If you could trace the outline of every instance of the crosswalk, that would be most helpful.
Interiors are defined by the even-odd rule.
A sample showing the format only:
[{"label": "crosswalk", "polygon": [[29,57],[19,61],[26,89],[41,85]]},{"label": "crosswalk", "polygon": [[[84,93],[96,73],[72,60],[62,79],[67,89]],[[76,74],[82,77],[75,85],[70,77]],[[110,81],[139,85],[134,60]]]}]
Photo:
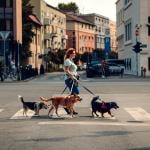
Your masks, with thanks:
[{"label": "crosswalk", "polygon": [[[124,107],[126,108],[121,108],[124,113],[128,114],[133,121],[137,121],[148,122],[150,121],[150,113],[143,109],[144,108],[138,107]],[[35,111],[28,110],[27,115],[28,116],[23,115],[23,109],[19,109],[21,110],[17,110],[14,114],[11,115],[9,119],[13,120],[22,119],[31,119],[35,117],[34,112]],[[68,116],[63,108],[59,108],[58,113],[60,117],[59,117],[55,114],[55,110],[53,113],[52,111],[53,115],[51,119],[62,118],[69,118],[73,119],[69,114]],[[91,120],[91,108],[86,108],[84,112],[84,115],[82,113],[83,108],[81,108],[80,107],[79,112],[78,118],[82,118],[84,121],[84,117],[88,118],[88,116]],[[111,117],[110,115],[106,113],[105,112],[104,117],[103,119],[106,120],[113,120],[111,121],[119,120],[117,112],[117,110],[115,110],[115,117]],[[0,108],[0,118],[3,112],[4,114],[5,112],[6,111],[7,113],[7,110],[6,110],[2,108]],[[93,120],[95,120],[101,118],[101,115],[100,113],[99,115],[100,117],[98,118],[99,117],[94,117]],[[47,114],[47,111],[43,110],[44,112],[45,117]],[[41,118],[43,114],[41,112],[40,116]],[[47,117],[47,119],[49,119],[48,116]],[[86,113],[87,116],[85,116]],[[81,122],[81,119],[80,120]]]}]

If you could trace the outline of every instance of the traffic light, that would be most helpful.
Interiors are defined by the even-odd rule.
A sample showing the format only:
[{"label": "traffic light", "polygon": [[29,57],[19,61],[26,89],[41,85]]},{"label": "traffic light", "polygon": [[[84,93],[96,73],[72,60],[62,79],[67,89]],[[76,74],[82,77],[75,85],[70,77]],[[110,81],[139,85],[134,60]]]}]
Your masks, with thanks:
[{"label": "traffic light", "polygon": [[142,43],[140,42],[136,42],[136,43],[133,47],[133,51],[137,53],[138,53],[143,50],[140,48],[142,47]]}]

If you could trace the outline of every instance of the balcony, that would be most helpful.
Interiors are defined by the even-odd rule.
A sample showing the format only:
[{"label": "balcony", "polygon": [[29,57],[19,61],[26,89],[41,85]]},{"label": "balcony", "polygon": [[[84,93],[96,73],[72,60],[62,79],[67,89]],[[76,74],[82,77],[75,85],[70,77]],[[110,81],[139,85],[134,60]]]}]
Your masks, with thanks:
[{"label": "balcony", "polygon": [[49,40],[53,38],[57,37],[59,36],[55,33],[45,33],[44,35],[44,39],[47,40]]},{"label": "balcony", "polygon": [[44,38],[45,40],[49,40],[51,37],[51,33],[46,33],[45,35],[44,33]]},{"label": "balcony", "polygon": [[58,37],[59,36],[55,33],[51,33],[51,37],[54,38],[54,37]]},{"label": "balcony", "polygon": [[51,24],[51,20],[48,18],[44,18],[44,25],[47,26]]}]

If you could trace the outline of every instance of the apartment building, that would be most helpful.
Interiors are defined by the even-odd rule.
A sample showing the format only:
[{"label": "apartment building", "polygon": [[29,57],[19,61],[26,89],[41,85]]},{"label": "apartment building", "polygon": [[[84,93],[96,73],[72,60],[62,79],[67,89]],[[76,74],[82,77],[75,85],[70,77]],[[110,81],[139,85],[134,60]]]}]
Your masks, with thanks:
[{"label": "apartment building", "polygon": [[34,35],[32,41],[30,45],[30,49],[32,53],[32,56],[28,58],[28,64],[31,64],[33,68],[37,68],[39,69],[42,62],[41,58],[40,60],[39,57],[40,53],[41,55],[41,27],[42,25],[40,21],[37,17],[38,16],[31,14],[33,15],[29,15],[28,19],[29,19],[33,26],[32,30],[34,33]]},{"label": "apartment building", "polygon": [[110,31],[111,45],[111,51],[117,52],[116,38],[116,22],[111,20],[109,20],[109,27]]},{"label": "apartment building", "polygon": [[71,47],[75,48],[78,53],[91,52],[95,49],[95,25],[88,21],[82,18],[81,17],[74,14],[67,14],[67,33],[68,37],[67,44],[67,48]]},{"label": "apartment building", "polygon": [[[146,74],[150,76],[150,8],[150,1],[148,0],[119,0],[116,2],[117,22],[117,37],[118,49],[119,58],[125,60],[126,67],[125,71],[126,73],[140,76],[141,74],[141,67],[147,68],[146,69]],[[144,49],[143,47],[141,52],[137,54],[133,51],[133,47],[136,43],[136,41],[137,41],[147,45]],[[138,33],[137,35],[137,31],[138,29]]]},{"label": "apartment building", "polygon": [[31,0],[31,5],[34,6],[33,12],[39,19],[43,26],[41,28],[41,53],[44,54],[51,50],[52,51],[56,51],[59,49],[66,49],[66,42],[67,38],[66,33],[66,15],[58,10],[57,8],[53,7],[45,2],[44,0]]},{"label": "apartment building", "polygon": [[17,58],[18,53],[16,49],[16,47],[18,45],[13,44],[17,42],[16,41],[19,43],[22,43],[22,0],[0,0],[0,61],[2,61],[6,66],[10,64],[9,63],[10,59],[14,59],[17,61],[18,61]]},{"label": "apartment building", "polygon": [[104,49],[105,45],[104,44],[104,40],[105,36],[110,34],[109,31],[110,33],[109,28],[109,18],[106,17],[95,13],[90,13],[92,14],[83,14],[79,16],[87,20],[95,25],[95,48],[98,49]]}]

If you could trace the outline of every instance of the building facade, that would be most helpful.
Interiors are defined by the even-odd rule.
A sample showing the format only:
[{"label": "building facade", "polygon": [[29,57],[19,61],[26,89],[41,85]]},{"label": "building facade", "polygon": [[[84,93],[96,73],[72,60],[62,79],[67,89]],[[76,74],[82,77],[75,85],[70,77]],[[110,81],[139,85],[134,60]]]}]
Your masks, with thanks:
[{"label": "building facade", "polygon": [[66,42],[67,38],[66,33],[66,16],[65,14],[61,12],[57,9],[56,8],[49,5],[44,1],[42,0],[36,1],[38,0],[31,0],[31,5],[34,6],[33,12],[39,19],[42,24],[41,31],[41,53],[44,54],[51,50],[52,51],[56,51],[59,49],[66,49]]},{"label": "building facade", "polygon": [[17,50],[17,45],[14,43],[22,43],[22,0],[1,0],[0,3],[0,60],[5,64],[3,65],[8,66],[9,64],[10,59],[14,59],[17,61],[18,61],[17,56],[19,52]]},{"label": "building facade", "polygon": [[111,45],[111,51],[117,52],[116,38],[116,22],[111,20],[109,20],[109,27],[110,31]]},{"label": "building facade", "polygon": [[67,33],[68,37],[67,44],[67,48],[71,47],[75,48],[78,53],[91,52],[95,49],[95,25],[88,21],[84,19],[83,19],[79,16],[75,15],[67,14]]},{"label": "building facade", "polygon": [[39,56],[41,53],[41,27],[42,25],[40,21],[36,16],[37,15],[32,15],[34,14],[30,15],[28,16],[30,17],[28,17],[30,21],[31,22],[33,27],[32,30],[34,33],[34,35],[32,41],[30,45],[30,49],[32,53],[32,56],[28,58],[28,64],[31,64],[33,68],[37,68],[39,69],[42,62],[42,61],[39,57]]},{"label": "building facade", "polygon": [[[126,73],[140,76],[141,74],[141,67],[145,68],[146,70],[146,74],[150,76],[150,8],[150,1],[148,0],[119,0],[116,2],[117,22],[117,36],[118,50],[119,58],[125,60],[125,62],[126,70],[125,68]],[[133,51],[133,47],[136,43],[137,41],[142,43],[146,45],[144,49],[143,47],[141,52],[137,54]],[[138,30],[138,34],[136,33]]]},{"label": "building facade", "polygon": [[95,48],[98,49],[104,49],[105,45],[104,44],[104,40],[105,36],[110,34],[109,31],[110,33],[109,28],[109,18],[103,16],[98,14],[92,13],[91,14],[87,14],[79,15],[83,18],[87,20],[95,25]]}]

